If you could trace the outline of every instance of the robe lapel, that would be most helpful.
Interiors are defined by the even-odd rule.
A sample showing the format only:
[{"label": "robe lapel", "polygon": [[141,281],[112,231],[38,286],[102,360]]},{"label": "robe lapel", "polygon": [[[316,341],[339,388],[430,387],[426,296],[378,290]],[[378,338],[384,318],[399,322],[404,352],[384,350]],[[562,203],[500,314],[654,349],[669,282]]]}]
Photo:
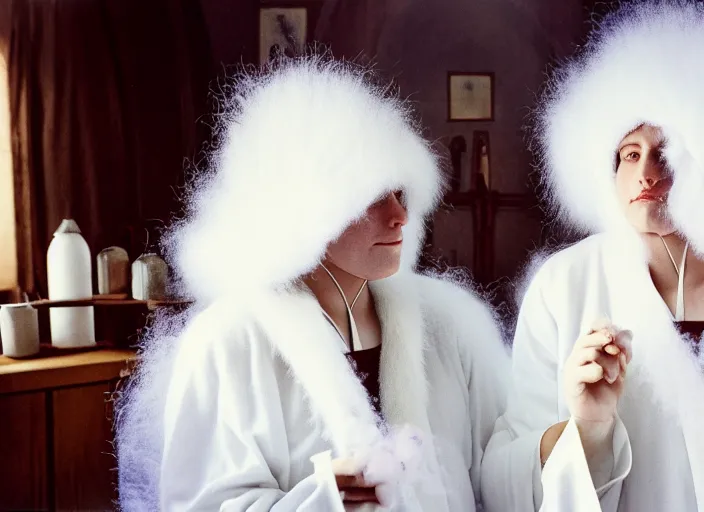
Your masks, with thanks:
[{"label": "robe lapel", "polygon": [[[614,320],[619,326],[633,331],[633,357],[627,377],[629,386],[636,389],[637,396],[641,399],[651,395],[657,404],[680,422],[686,443],[700,510],[704,510],[704,421],[704,375],[699,364],[674,326],[669,310],[653,285],[646,262],[645,250],[641,244],[631,240],[623,240],[609,252],[607,277],[613,298]],[[639,261],[634,255],[642,256]]]},{"label": "robe lapel", "polygon": [[285,293],[269,293],[258,308],[258,318],[275,350],[287,364],[293,377],[306,390],[311,408],[322,419],[328,438],[335,450],[335,457],[349,457],[375,444],[381,437],[378,421],[362,384],[356,376],[343,352],[344,347],[329,326],[316,300],[308,290],[298,289]]},{"label": "robe lapel", "polygon": [[[382,446],[383,433],[363,386],[354,373],[343,352],[344,347],[331,332],[316,300],[308,291],[296,290],[288,293],[269,294],[258,308],[258,315],[267,335],[276,351],[288,365],[293,376],[306,390],[313,410],[321,417],[337,457],[368,456],[375,446]],[[419,485],[434,489],[436,496],[426,494],[418,487],[414,498],[421,502],[421,510],[447,511],[448,507],[444,494],[437,494],[437,490],[444,488],[439,464],[427,415],[427,388],[424,365],[424,328],[421,307],[412,276],[395,276],[384,281],[372,283],[371,289],[382,325],[383,337],[380,376],[380,389],[384,419],[392,426],[411,425],[422,430],[425,435],[423,446],[423,480]]]},{"label": "robe lapel", "polygon": [[424,331],[423,318],[418,296],[412,282],[396,277],[370,284],[371,289],[382,326],[382,348],[380,378],[380,390],[384,416],[387,422],[392,425],[408,423],[428,431],[427,404],[427,384],[424,363]]},{"label": "robe lapel", "polygon": [[397,275],[391,278],[373,283],[371,288],[382,325],[383,338],[380,377],[380,390],[383,414],[388,424],[394,426],[409,424],[424,431],[422,480],[416,484],[416,498],[420,504],[420,510],[432,510],[440,512],[449,510],[446,493],[438,491],[445,488],[427,412],[428,390],[424,359],[426,332],[419,293],[412,278]]},{"label": "robe lapel", "polygon": [[[343,416],[356,418],[366,423],[376,421],[363,387],[354,374],[344,354],[342,344],[333,336],[316,300],[307,290],[288,294],[271,294],[260,309],[259,316],[276,349],[290,367],[294,376],[305,388],[311,398],[311,402],[335,434]],[[391,425],[410,424],[430,432],[427,414],[427,386],[424,363],[424,324],[419,298],[412,279],[401,276],[394,277],[369,284],[381,322],[383,338],[380,371],[380,390],[384,419]],[[343,439],[346,434],[332,435]]]}]

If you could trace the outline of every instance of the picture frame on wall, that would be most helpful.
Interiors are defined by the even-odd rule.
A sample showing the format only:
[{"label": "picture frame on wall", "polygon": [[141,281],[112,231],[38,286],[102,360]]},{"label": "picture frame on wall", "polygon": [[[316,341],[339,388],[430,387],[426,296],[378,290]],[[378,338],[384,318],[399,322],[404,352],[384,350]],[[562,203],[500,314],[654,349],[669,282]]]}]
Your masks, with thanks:
[{"label": "picture frame on wall", "polygon": [[260,7],[259,12],[259,61],[261,65],[265,64],[278,54],[282,53],[291,57],[301,53],[308,43],[309,23],[308,9],[306,6],[294,5],[278,6],[268,5]]},{"label": "picture frame on wall", "polygon": [[449,72],[447,80],[448,96],[448,121],[456,122],[477,121],[494,121],[494,74],[487,72],[482,73],[466,72]]}]

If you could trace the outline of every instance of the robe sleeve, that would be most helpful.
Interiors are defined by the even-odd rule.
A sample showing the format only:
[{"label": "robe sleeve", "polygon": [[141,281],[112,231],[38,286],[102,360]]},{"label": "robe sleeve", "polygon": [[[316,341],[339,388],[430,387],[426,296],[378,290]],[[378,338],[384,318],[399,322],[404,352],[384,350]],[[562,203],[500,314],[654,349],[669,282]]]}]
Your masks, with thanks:
[{"label": "robe sleeve", "polygon": [[599,511],[616,512],[623,480],[630,471],[631,463],[630,443],[622,422],[617,418],[613,439],[613,452],[604,477],[604,468],[597,468],[595,480],[602,480],[595,489],[576,425],[570,421],[555,447],[543,470],[541,469],[539,447],[543,435],[550,426],[568,418],[560,417],[558,402],[560,390],[558,355],[558,336],[557,325],[546,303],[540,282],[551,283],[543,268],[538,274],[526,293],[518,319],[512,355],[512,383],[506,412],[497,421],[485,454],[482,470],[482,493],[485,510],[489,512],[502,512],[510,510],[554,512],[569,510],[576,512]]},{"label": "robe sleeve", "polygon": [[210,340],[208,331],[202,325],[189,333],[177,355],[167,396],[164,419],[164,448],[161,468],[160,493],[161,509],[170,512],[203,510],[228,512],[245,511],[308,512],[330,510],[328,499],[339,499],[339,495],[331,496],[330,489],[317,485],[315,476],[304,479],[287,492],[281,489],[287,485],[290,457],[286,431],[270,345],[255,328],[244,328],[222,340]]}]

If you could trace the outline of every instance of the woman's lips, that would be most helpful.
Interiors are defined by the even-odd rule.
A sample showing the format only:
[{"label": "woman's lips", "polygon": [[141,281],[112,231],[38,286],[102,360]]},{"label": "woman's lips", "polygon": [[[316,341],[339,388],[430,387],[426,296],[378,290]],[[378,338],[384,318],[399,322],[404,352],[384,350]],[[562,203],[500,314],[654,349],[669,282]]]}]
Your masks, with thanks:
[{"label": "woman's lips", "polygon": [[375,245],[388,246],[397,246],[402,244],[402,240],[403,239],[391,242],[378,243]]},{"label": "woman's lips", "polygon": [[650,201],[663,202],[665,195],[663,194],[655,193],[646,191],[642,191],[636,198],[631,200],[631,203],[638,201]]}]

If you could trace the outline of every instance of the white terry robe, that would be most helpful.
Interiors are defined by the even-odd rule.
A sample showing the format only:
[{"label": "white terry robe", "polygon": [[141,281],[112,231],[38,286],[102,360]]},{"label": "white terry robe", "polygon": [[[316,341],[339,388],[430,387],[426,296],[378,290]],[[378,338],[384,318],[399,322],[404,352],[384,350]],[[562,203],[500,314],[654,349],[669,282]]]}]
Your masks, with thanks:
[{"label": "white terry robe", "polygon": [[[704,510],[704,447],[702,440],[704,429],[704,381],[698,363],[672,324],[672,315],[655,288],[649,275],[643,248],[634,238],[623,234],[599,234],[553,255],[536,274],[523,299],[513,349],[513,384],[506,413],[499,420],[487,450],[482,480],[486,511],[517,511],[538,510],[544,499],[543,510],[597,510],[626,512],[661,511],[694,512]],[[576,340],[587,332],[597,319],[608,317],[617,327],[633,331],[633,359],[628,367],[625,389],[618,406],[618,417],[613,440],[614,470],[599,482],[595,493],[577,431],[571,420],[540,475],[539,443],[544,431],[552,425],[570,418],[561,383],[563,368]]]},{"label": "white terry robe", "polygon": [[[334,448],[333,441],[350,435],[345,431],[357,416],[371,413],[365,391],[344,355],[347,349],[306,287],[284,292],[268,292],[249,298],[246,305],[219,301],[198,316],[187,331],[177,356],[165,408],[161,493],[161,509],[171,511],[202,510],[243,511],[276,510],[326,510],[326,497],[318,495],[312,473],[311,455]],[[408,505],[401,509],[434,512],[474,512],[481,485],[481,460],[495,422],[505,405],[503,381],[508,372],[508,354],[487,307],[455,285],[433,278],[404,273],[369,285],[383,327],[380,384],[382,414],[391,425],[412,424],[433,437],[426,442],[426,459],[435,462],[442,488],[432,483],[407,491]]]},{"label": "white terry robe", "polygon": [[[179,292],[195,301],[184,313],[159,317],[143,342],[139,368],[119,402],[116,418],[120,508],[125,512],[197,510],[261,510],[330,512],[343,506],[331,470],[312,478],[310,457],[328,449],[335,458],[356,457],[387,496],[398,488],[404,511],[472,511],[479,491],[481,455],[504,403],[502,378],[507,378],[508,355],[489,312],[480,301],[453,285],[413,273],[424,238],[424,221],[437,205],[444,188],[443,174],[408,105],[389,87],[378,84],[369,68],[312,55],[283,60],[259,72],[242,72],[226,90],[214,152],[185,195],[186,216],[172,226],[161,243],[178,277]],[[297,283],[323,261],[328,247],[376,201],[400,190],[409,221],[404,226],[399,273],[370,287],[383,328],[380,393],[383,416],[395,429],[379,424],[364,388],[352,370],[339,337],[312,296]]]}]

